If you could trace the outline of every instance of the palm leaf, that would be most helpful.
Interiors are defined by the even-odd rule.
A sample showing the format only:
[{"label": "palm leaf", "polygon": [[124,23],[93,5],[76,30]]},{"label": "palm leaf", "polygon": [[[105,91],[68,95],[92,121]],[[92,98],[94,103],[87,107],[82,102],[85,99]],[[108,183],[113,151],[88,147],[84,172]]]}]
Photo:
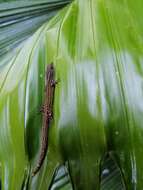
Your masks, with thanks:
[{"label": "palm leaf", "polygon": [[45,22],[55,15],[59,9],[60,9],[64,6],[69,2],[71,2],[69,0],[63,1],[50,1],[45,0],[37,1],[33,0],[29,1],[22,1],[16,0],[18,1],[14,1],[0,4],[0,56],[4,55],[6,53],[11,50],[20,43],[26,39],[31,35]]},{"label": "palm leaf", "polygon": [[[49,22],[42,25],[34,35],[33,35],[21,45],[16,48],[14,52],[8,54],[1,59],[0,82],[0,150],[1,174],[2,188],[6,190],[9,189],[35,189],[59,188],[61,183],[64,189],[71,188],[70,182],[74,190],[100,189],[122,189],[136,189],[141,190],[143,186],[142,177],[143,166],[142,161],[143,152],[141,147],[143,143],[142,136],[142,51],[142,32],[143,26],[141,18],[142,12],[141,8],[143,4],[141,0],[137,0],[136,5],[133,0],[122,1],[116,1],[92,0],[88,1],[76,0],[64,9]],[[42,124],[41,116],[36,113],[43,101],[45,71],[46,67],[53,60],[56,72],[56,76],[60,81],[56,88],[54,107],[54,120],[50,129],[49,146],[47,157],[40,172],[35,178],[31,178],[31,169],[35,164],[38,156],[40,128]],[[69,184],[67,178],[60,178],[54,180],[55,174],[59,166],[65,164],[68,172]],[[104,155],[111,155],[110,159]],[[109,170],[109,175],[104,174]],[[64,183],[68,183],[67,187]],[[103,158],[105,159],[102,165]]]}]

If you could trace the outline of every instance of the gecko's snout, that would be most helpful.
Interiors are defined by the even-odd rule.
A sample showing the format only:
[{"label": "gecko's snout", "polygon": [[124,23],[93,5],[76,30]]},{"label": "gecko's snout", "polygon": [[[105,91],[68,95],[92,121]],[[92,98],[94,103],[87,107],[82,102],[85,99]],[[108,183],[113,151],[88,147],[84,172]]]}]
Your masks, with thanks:
[{"label": "gecko's snout", "polygon": [[49,74],[49,73],[53,73],[54,69],[53,63],[49,64],[47,67],[46,77],[48,80]]}]

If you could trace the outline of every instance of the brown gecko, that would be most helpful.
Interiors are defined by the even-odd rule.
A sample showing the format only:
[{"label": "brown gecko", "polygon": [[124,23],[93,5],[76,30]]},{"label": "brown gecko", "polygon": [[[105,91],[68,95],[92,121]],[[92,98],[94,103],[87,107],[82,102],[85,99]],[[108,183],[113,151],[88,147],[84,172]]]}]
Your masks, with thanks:
[{"label": "brown gecko", "polygon": [[39,171],[43,163],[47,152],[48,146],[48,136],[49,128],[51,121],[53,118],[53,104],[54,96],[55,86],[57,82],[54,80],[55,74],[53,65],[51,62],[51,64],[47,66],[46,77],[46,86],[45,99],[44,106],[43,106],[41,111],[43,114],[43,124],[41,138],[41,146],[39,159],[37,165],[33,171],[32,174],[33,177]]}]

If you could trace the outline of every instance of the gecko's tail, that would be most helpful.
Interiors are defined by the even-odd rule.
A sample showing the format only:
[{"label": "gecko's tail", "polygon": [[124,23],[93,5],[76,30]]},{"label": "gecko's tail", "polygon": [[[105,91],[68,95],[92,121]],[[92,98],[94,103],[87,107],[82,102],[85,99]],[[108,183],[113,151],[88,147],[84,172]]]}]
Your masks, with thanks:
[{"label": "gecko's tail", "polygon": [[44,160],[46,156],[47,150],[47,142],[43,148],[42,146],[42,149],[39,160],[37,166],[33,169],[32,173],[32,177],[34,177],[39,171],[43,164]]},{"label": "gecko's tail", "polygon": [[39,164],[38,164],[36,168],[33,169],[32,173],[32,177],[33,177],[37,174],[41,167]]},{"label": "gecko's tail", "polygon": [[37,165],[33,170],[32,172],[32,176],[35,176],[39,171],[42,166],[46,156],[48,147],[48,127],[46,126],[47,127],[43,127],[42,132],[42,141],[40,153],[39,159]]}]

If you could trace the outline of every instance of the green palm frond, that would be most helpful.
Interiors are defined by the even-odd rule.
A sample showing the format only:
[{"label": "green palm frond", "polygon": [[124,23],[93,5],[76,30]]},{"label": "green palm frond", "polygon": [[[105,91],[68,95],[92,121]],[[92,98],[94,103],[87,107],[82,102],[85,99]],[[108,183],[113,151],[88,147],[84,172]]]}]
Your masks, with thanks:
[{"label": "green palm frond", "polygon": [[[116,162],[113,158],[112,153],[110,153],[105,156],[101,164],[101,190],[120,190],[124,190],[126,189],[125,186],[123,179],[123,177],[120,169],[116,163]],[[55,178],[54,176],[54,181],[52,181],[52,185],[50,190],[65,190],[65,189],[69,190],[73,190],[72,185],[69,174],[67,170],[64,166],[61,166],[56,174]]]},{"label": "green palm frond", "polygon": [[54,0],[51,1],[43,0],[38,1],[34,0],[27,1],[23,1],[15,0],[17,1],[13,1],[0,3],[0,57],[9,51],[10,51],[16,46],[20,43],[25,40],[31,35],[44,23],[56,14],[58,10],[62,8],[70,2],[70,0],[61,1],[61,0],[58,1]]},{"label": "green palm frond", "polygon": [[[30,190],[58,189],[65,190],[89,190],[101,188],[103,190],[125,189],[129,190],[133,189],[142,190],[143,184],[142,176],[143,174],[143,165],[142,161],[143,151],[142,147],[143,143],[142,118],[143,113],[142,104],[142,78],[143,74],[142,67],[142,53],[143,49],[142,42],[143,25],[142,20],[142,0],[137,0],[135,4],[133,0],[108,1],[102,0],[76,0],[57,13],[54,18],[48,21],[52,14],[67,3],[66,1],[52,2],[44,1],[24,1],[28,4],[16,4],[23,1],[8,3],[4,3],[1,8],[0,16],[2,20],[0,24],[1,29],[0,38],[0,45],[1,51],[0,66],[0,176],[3,190],[13,190],[17,189]],[[41,115],[37,113],[43,102],[45,83],[45,72],[47,65],[54,62],[56,77],[60,81],[56,87],[54,103],[54,119],[50,128],[49,145],[47,156],[39,173],[33,179],[31,176],[31,170],[35,165],[39,154],[40,134],[42,123]],[[34,22],[34,18],[36,24],[29,24],[30,20]],[[13,29],[18,33],[12,33]]]},{"label": "green palm frond", "polygon": [[51,188],[49,189],[54,190],[59,190],[63,189],[63,190],[65,189],[72,190],[72,186],[71,184],[70,177],[67,170],[65,166],[61,166],[58,170],[54,178],[54,180],[51,185]]}]

